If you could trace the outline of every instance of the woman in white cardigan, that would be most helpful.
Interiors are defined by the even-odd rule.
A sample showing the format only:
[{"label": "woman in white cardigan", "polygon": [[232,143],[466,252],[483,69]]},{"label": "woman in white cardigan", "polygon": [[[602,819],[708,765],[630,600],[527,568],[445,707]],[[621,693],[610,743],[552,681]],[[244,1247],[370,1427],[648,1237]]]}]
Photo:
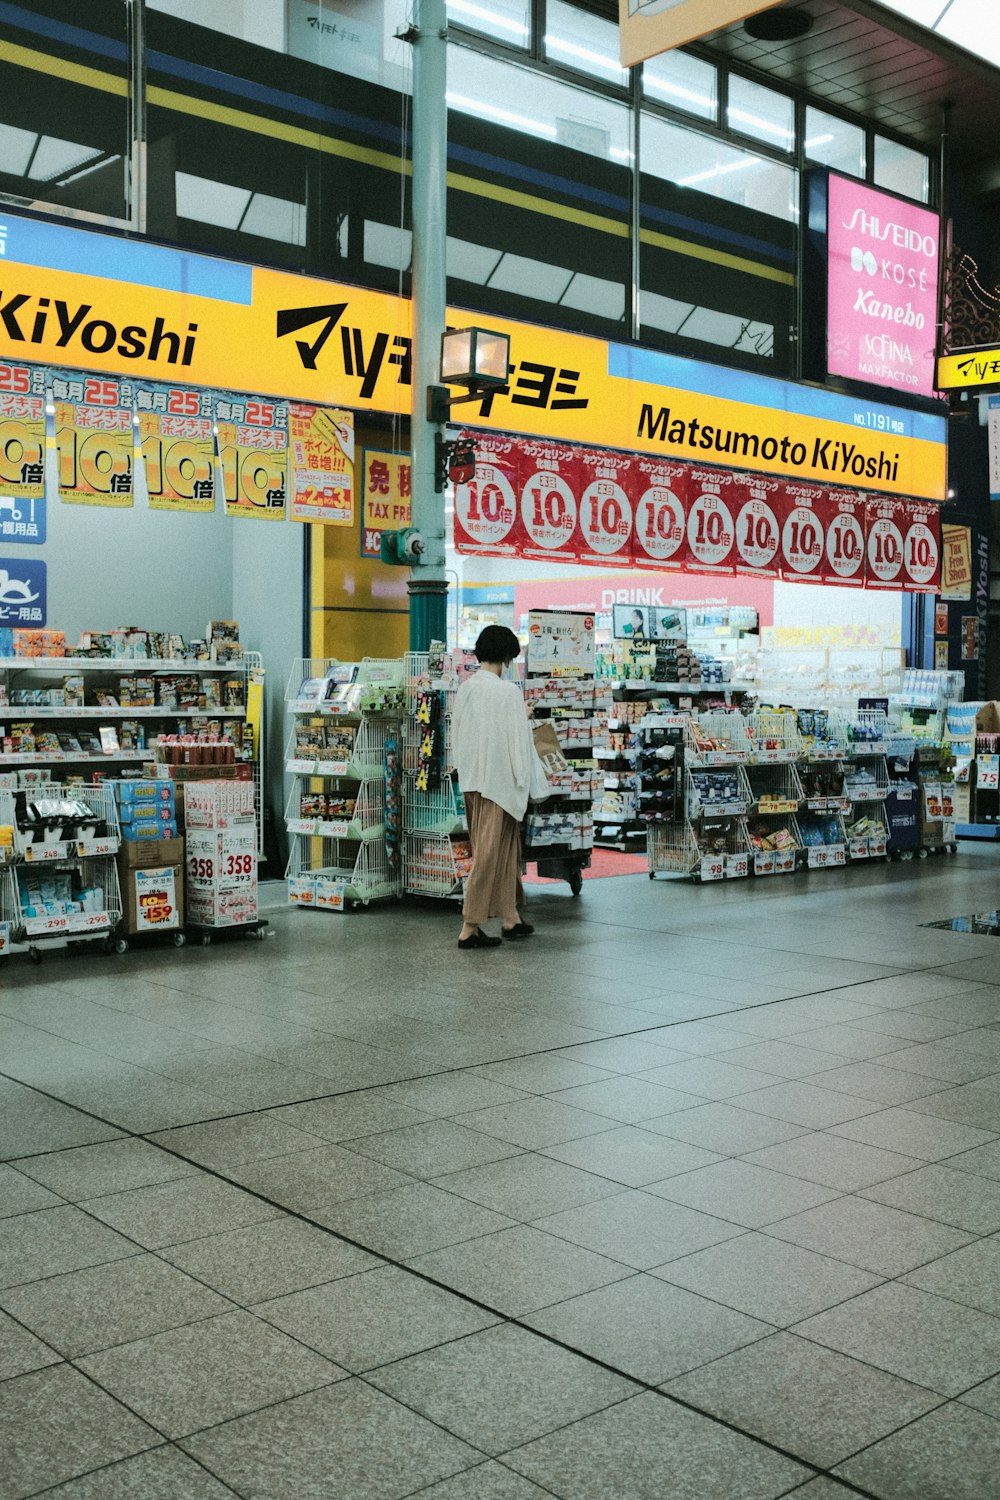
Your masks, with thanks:
[{"label": "woman in white cardigan", "polygon": [[487,626],[480,634],[474,647],[481,669],[462,684],[456,695],[452,719],[454,760],[465,804],[473,861],[466,886],[463,910],[464,924],[457,944],[462,950],[499,946],[501,938],[483,933],[480,923],[494,916],[503,918],[502,937],[515,940],[529,936],[534,928],[519,915],[524,896],[520,873],[521,853],[520,825],[528,803],[534,747],[523,698],[518,684],[501,679],[504,670],[520,653],[520,644],[514,632],[502,626]]}]

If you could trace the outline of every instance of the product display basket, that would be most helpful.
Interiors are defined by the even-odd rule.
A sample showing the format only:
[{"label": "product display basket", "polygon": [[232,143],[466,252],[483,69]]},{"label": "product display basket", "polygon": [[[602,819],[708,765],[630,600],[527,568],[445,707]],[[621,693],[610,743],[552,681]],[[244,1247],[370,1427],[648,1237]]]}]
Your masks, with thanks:
[{"label": "product display basket", "polygon": [[[102,892],[102,910],[61,915],[33,914],[23,906],[17,871],[27,869],[26,864],[0,866],[0,922],[9,924],[14,944],[27,944],[34,954],[36,944],[63,945],[68,941],[109,939],[122,918],[122,900],[116,864],[112,858],[87,858],[72,862],[72,868],[78,870],[81,885],[98,889]],[[70,867],[70,861],[52,863],[52,868],[65,870]],[[39,872],[50,867],[48,863],[38,866]]]},{"label": "product display basket", "polygon": [[[373,901],[398,897],[401,891],[401,873],[398,863],[394,866],[381,842],[360,843],[345,839],[325,837],[320,840],[295,838],[286,872],[290,904],[306,908],[325,910],[342,910],[349,905],[367,905]],[[311,860],[311,845],[318,844],[318,861]]]},{"label": "product display basket", "polygon": [[[747,822],[747,835],[753,872],[757,875],[786,874],[795,871],[802,845],[796,814],[757,814]],[[791,838],[781,849],[759,849],[754,847],[754,836],[758,831],[770,836],[783,829]]]},{"label": "product display basket", "polygon": [[[754,799],[746,768],[741,764],[726,766],[693,766],[685,771],[685,793],[688,815],[691,820],[701,817],[736,816],[746,815]],[[712,788],[721,788],[724,778],[734,794],[724,800],[713,800]]]},{"label": "product display basket", "polygon": [[747,767],[746,773],[751,792],[751,800],[759,814],[778,813],[796,813],[804,797],[803,787],[795,763],[779,763],[752,764]]},{"label": "product display basket", "polygon": [[746,717],[746,726],[750,741],[752,761],[762,763],[794,761],[801,752],[801,739],[798,731],[796,714],[792,712],[779,712],[771,710],[757,710]]},{"label": "product display basket", "polygon": [[844,791],[853,803],[882,802],[888,794],[890,787],[888,768],[884,756],[876,752],[857,756],[845,766],[844,779]]},{"label": "product display basket", "polygon": [[404,775],[404,826],[408,832],[430,832],[447,835],[457,834],[465,829],[464,805],[454,773],[442,776],[437,789],[424,791],[417,789],[417,774],[407,771]]},{"label": "product display basket", "polygon": [[462,895],[463,881],[471,866],[471,850],[467,838],[428,831],[409,831],[404,836],[405,864],[405,890],[410,894],[442,898]]},{"label": "product display basket", "polygon": [[[708,711],[692,716],[687,725],[687,752],[689,760],[704,766],[717,765],[749,759],[751,747],[746,718],[737,710]],[[714,748],[706,748],[706,742],[710,742]]]},{"label": "product display basket", "polygon": [[[845,819],[848,858],[852,861],[864,859],[887,857],[889,829],[885,808],[881,802],[863,804],[863,813],[857,809]],[[859,833],[853,831],[862,815],[870,831]]]}]

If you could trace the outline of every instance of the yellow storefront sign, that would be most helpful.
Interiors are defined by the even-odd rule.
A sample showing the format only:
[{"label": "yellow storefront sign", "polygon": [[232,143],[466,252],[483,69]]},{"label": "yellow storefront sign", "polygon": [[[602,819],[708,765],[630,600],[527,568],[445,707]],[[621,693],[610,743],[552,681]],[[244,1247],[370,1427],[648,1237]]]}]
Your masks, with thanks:
[{"label": "yellow storefront sign", "polygon": [[939,390],[983,388],[1000,385],[1000,347],[990,347],[940,357],[937,362],[936,386]]},{"label": "yellow storefront sign", "polygon": [[[34,222],[8,215],[7,257],[0,296],[0,354],[180,384],[266,393],[277,398],[403,415],[411,410],[411,304],[388,294],[116,239],[116,254],[107,256],[107,238],[76,228],[45,225],[45,239],[37,241]],[[467,425],[777,474],[814,482],[938,500],[945,497],[945,419],[846,395],[584,336],[490,317],[490,324],[510,333],[512,370],[509,392],[466,408]],[[452,309],[450,324],[469,327],[476,315]]]}]

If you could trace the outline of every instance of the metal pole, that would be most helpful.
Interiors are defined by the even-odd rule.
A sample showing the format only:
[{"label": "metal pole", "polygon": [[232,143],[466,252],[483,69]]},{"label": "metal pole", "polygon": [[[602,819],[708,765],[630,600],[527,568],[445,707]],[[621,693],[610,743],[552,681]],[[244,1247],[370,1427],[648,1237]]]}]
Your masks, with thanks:
[{"label": "metal pole", "polygon": [[412,172],[412,225],[413,371],[411,434],[412,525],[424,538],[425,550],[412,570],[408,587],[410,599],[410,649],[425,652],[432,639],[446,641],[447,615],[447,580],[445,570],[444,497],[435,491],[435,438],[440,429],[427,418],[427,388],[439,383],[440,340],[445,328],[446,306],[447,21],[446,0],[416,0],[414,34]]}]

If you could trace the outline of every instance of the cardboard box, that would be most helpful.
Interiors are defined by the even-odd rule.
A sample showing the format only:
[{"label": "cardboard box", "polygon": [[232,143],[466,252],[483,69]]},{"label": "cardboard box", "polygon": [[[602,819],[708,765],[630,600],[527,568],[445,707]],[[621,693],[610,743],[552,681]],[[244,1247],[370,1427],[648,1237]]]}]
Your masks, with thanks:
[{"label": "cardboard box", "polygon": [[181,863],[164,865],[136,867],[127,871],[122,883],[123,919],[126,932],[133,935],[164,931],[177,931],[182,927],[184,908],[184,869]]},{"label": "cardboard box", "polygon": [[123,872],[139,867],[182,864],[184,859],[184,840],[178,836],[138,842],[124,842],[120,845],[118,853],[118,863],[123,887],[126,882]]}]

